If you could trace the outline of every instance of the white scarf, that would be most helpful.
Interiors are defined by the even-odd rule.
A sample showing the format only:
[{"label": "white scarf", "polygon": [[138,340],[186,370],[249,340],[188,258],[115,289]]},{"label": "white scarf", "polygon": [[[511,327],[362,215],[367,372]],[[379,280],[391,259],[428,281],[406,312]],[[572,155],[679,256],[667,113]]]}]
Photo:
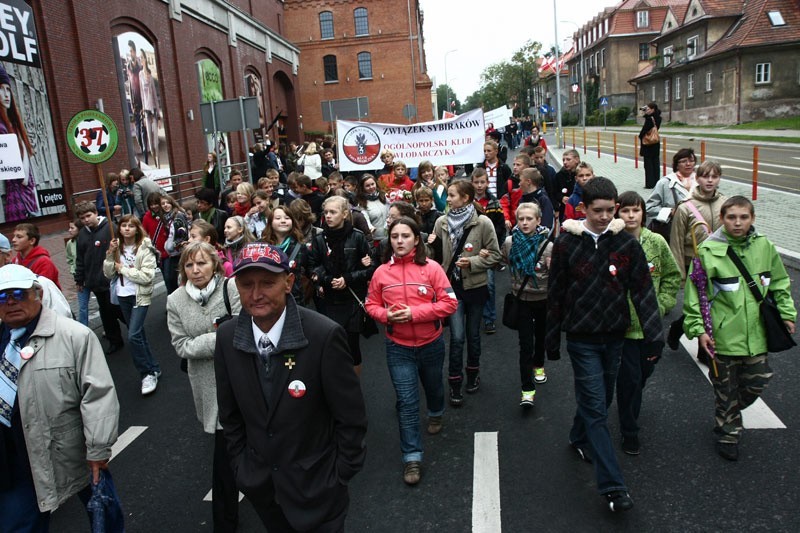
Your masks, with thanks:
[{"label": "white scarf", "polygon": [[204,288],[200,289],[187,280],[184,287],[190,298],[191,298],[202,306],[206,305],[210,297],[215,290],[220,278],[220,274],[215,274]]}]

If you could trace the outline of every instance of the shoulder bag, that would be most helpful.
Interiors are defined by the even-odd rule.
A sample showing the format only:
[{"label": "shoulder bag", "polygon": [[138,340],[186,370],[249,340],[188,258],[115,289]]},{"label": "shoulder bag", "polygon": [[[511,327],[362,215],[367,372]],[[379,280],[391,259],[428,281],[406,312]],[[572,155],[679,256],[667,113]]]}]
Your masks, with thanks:
[{"label": "shoulder bag", "polygon": [[659,133],[654,120],[653,126],[650,130],[649,129],[642,139],[642,144],[646,146],[655,145],[660,142],[660,138]]},{"label": "shoulder bag", "polygon": [[512,291],[505,295],[502,321],[503,325],[513,330],[519,330],[521,325],[521,306],[525,304],[519,298],[526,284],[527,284],[531,277],[530,275],[526,275],[524,278],[520,287],[516,294]]},{"label": "shoulder bag", "polygon": [[754,280],[746,269],[741,260],[732,248],[728,247],[727,254],[739,271],[754,297],[759,304],[760,314],[764,327],[768,352],[775,353],[787,350],[797,345],[782,319],[772,294],[768,291],[766,297],[762,296]]},{"label": "shoulder bag", "polygon": [[379,332],[375,322],[367,312],[364,304],[352,289],[348,285],[348,289],[360,308],[361,318],[360,316],[361,324],[360,333],[366,338],[368,338]]},{"label": "shoulder bag", "polygon": [[651,220],[647,227],[651,231],[660,235],[669,243],[672,224],[672,220],[674,216],[674,210],[677,209],[679,201],[674,187],[670,187],[674,202],[673,213],[667,222],[663,222],[656,219]]}]

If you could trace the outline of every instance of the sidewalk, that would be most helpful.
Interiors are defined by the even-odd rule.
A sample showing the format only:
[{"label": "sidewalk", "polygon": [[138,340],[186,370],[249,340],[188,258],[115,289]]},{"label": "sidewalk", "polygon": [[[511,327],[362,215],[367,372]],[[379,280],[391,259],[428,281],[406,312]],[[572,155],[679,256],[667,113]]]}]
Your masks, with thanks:
[{"label": "sidewalk", "polygon": [[[758,189],[758,200],[754,201],[756,213],[755,227],[760,233],[765,235],[775,244],[787,265],[800,270],[800,232],[793,228],[792,220],[797,216],[800,195],[762,187]],[[634,168],[634,160],[620,157],[615,164],[613,155],[601,154],[600,158],[590,151],[585,154],[580,150],[581,159],[592,166],[596,176],[602,176],[612,179],[616,185],[619,193],[630,190],[638,192],[646,201],[651,191],[644,188],[645,175],[641,158],[638,169]],[[725,180],[723,166],[723,177],[720,184],[720,191],[727,196],[741,195],[751,199],[752,186]],[[557,144],[553,138],[553,145],[549,145],[548,154],[549,162],[558,170],[561,166],[563,149],[552,147]]]}]

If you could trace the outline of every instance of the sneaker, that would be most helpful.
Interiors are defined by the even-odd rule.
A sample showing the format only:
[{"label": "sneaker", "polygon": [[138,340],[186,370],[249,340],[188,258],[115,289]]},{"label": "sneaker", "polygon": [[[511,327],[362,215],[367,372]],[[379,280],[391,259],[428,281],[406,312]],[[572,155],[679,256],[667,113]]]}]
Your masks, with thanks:
[{"label": "sneaker", "polygon": [[627,437],[623,436],[622,441],[622,448],[623,452],[629,455],[640,455],[640,444],[639,440],[637,436],[629,436]]},{"label": "sneaker", "polygon": [[522,391],[521,395],[521,399],[519,404],[521,407],[530,408],[534,406],[535,390],[533,391]]},{"label": "sneaker", "polygon": [[480,384],[480,380],[479,371],[477,370],[472,371],[468,370],[467,373],[467,382],[465,390],[468,394],[473,394],[479,390]]},{"label": "sneaker", "polygon": [[587,450],[574,443],[570,443],[570,444],[577,454],[581,460],[588,463],[592,464],[592,459],[590,455]]},{"label": "sneaker", "polygon": [[496,332],[496,326],[494,322],[485,322],[484,327],[484,332],[487,334],[495,334]]},{"label": "sneaker", "polygon": [[613,512],[629,510],[633,508],[633,501],[627,492],[622,490],[618,490],[604,494],[610,510]]},{"label": "sneaker", "polygon": [[409,485],[416,485],[420,481],[421,473],[421,463],[418,461],[411,461],[405,464],[403,475],[404,482]]},{"label": "sneaker", "polygon": [[739,456],[738,447],[738,443],[720,442],[716,442],[716,450],[719,455],[725,459],[731,461],[737,461]]},{"label": "sneaker", "polygon": [[449,402],[451,406],[455,407],[459,407],[463,404],[464,400],[463,395],[461,389],[461,381],[457,382],[452,382],[450,385],[450,391]]},{"label": "sneaker", "polygon": [[141,394],[146,395],[150,394],[156,390],[158,381],[158,377],[153,374],[148,374],[142,379],[141,386]]},{"label": "sneaker", "polygon": [[537,384],[542,384],[547,382],[547,376],[543,367],[539,367],[534,369],[534,382]]},{"label": "sneaker", "polygon": [[431,416],[428,420],[427,432],[431,435],[437,435],[441,430],[443,425],[442,416]]}]

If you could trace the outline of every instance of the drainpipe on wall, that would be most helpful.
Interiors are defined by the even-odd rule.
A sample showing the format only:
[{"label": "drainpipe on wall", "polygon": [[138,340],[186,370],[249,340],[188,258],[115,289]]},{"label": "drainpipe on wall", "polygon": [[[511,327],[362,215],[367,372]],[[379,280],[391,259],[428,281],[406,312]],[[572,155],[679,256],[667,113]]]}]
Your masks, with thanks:
[{"label": "drainpipe on wall", "polygon": [[740,50],[737,54],[737,64],[736,77],[737,75],[736,92],[734,96],[736,103],[736,107],[737,111],[736,118],[736,123],[739,124],[741,123],[741,100],[742,66],[742,58]]}]

